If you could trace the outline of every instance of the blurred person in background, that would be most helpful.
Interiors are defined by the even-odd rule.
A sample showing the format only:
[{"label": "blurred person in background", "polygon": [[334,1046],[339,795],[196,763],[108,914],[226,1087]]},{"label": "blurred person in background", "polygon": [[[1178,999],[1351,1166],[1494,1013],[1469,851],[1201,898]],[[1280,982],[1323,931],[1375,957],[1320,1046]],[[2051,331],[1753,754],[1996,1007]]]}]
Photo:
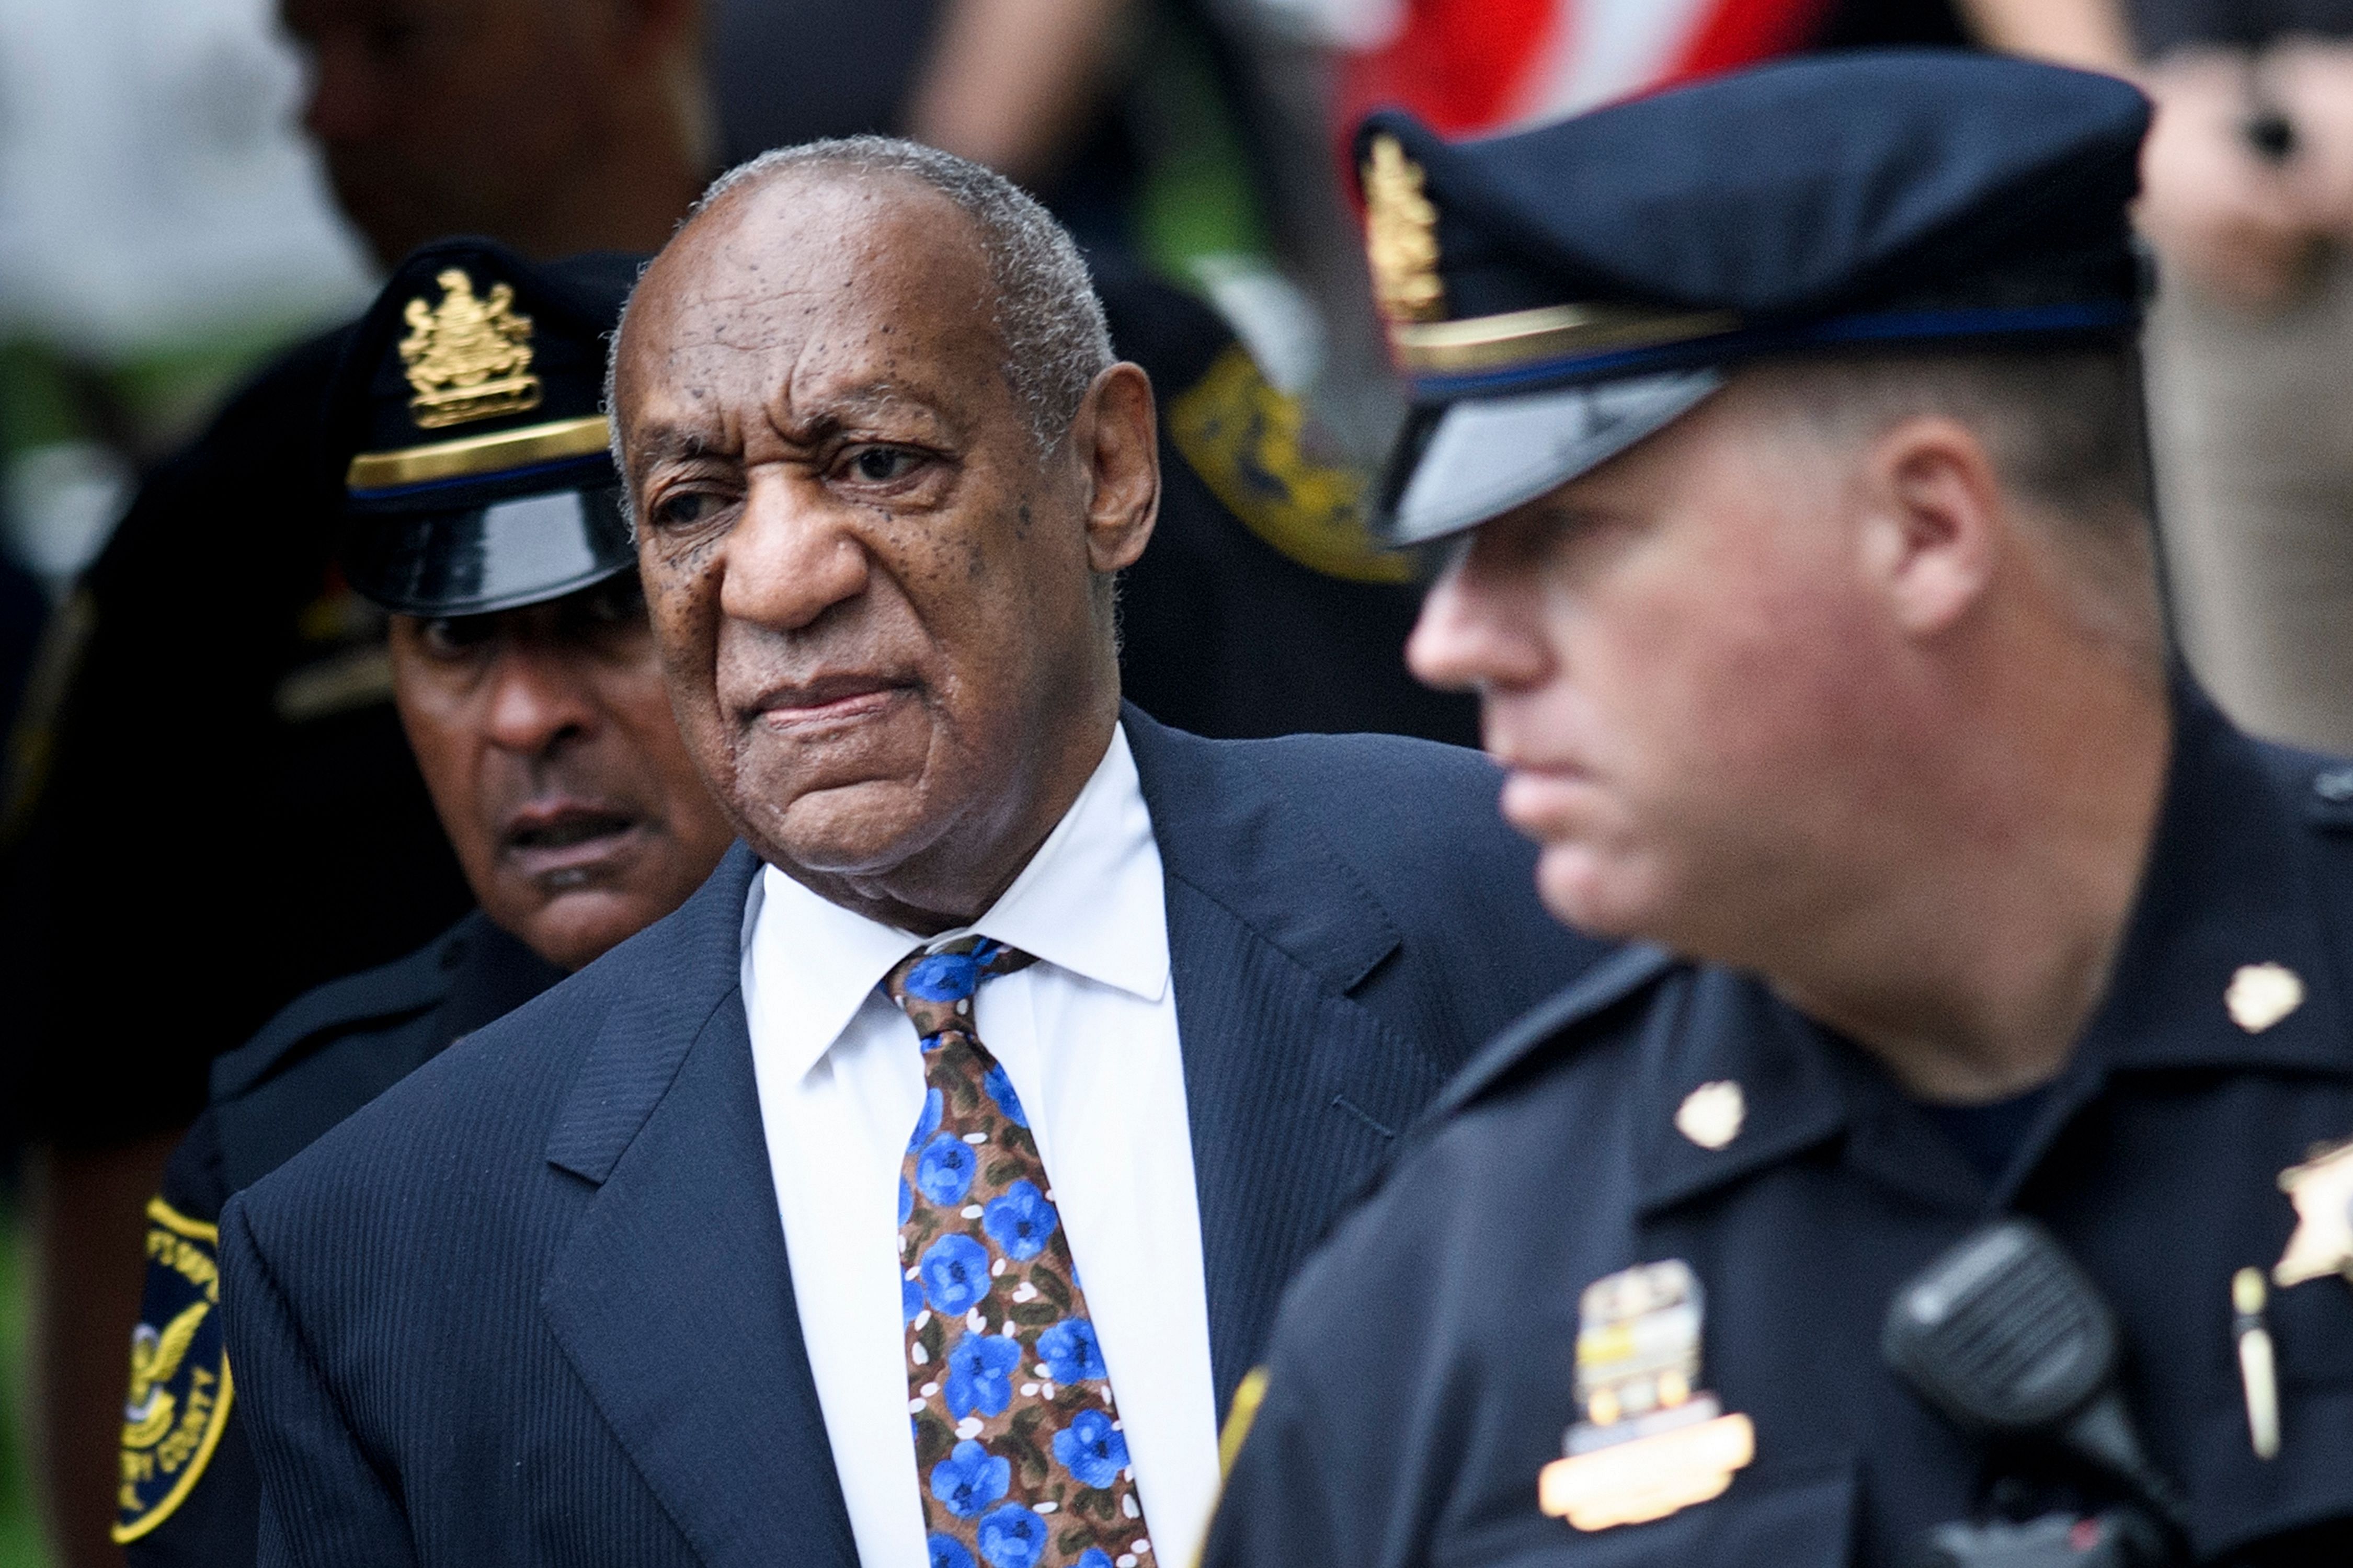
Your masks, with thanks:
[{"label": "blurred person in background", "polygon": [[[643,258],[606,253],[537,268],[501,246],[457,241],[428,247],[404,261],[361,326],[328,394],[328,457],[345,475],[346,572],[355,589],[388,615],[396,707],[479,907],[413,955],[309,992],[214,1068],[212,1101],[173,1157],[148,1215],[147,1281],[123,1410],[117,1537],[138,1566],[251,1563],[256,1556],[259,1490],[218,1322],[214,1247],[222,1205],[408,1072],[678,906],[717,864],[734,833],[699,778],[671,716],[598,407],[604,345]],[[490,396],[435,382],[487,329],[519,346],[524,360]]]},{"label": "blurred person in background", "polygon": [[[118,1471],[123,1348],[137,1315],[143,1212],[173,1146],[204,1103],[206,1064],[310,987],[410,952],[463,913],[470,900],[394,715],[382,613],[353,593],[334,563],[340,477],[322,462],[317,421],[343,332],[301,344],[236,396],[196,445],[157,468],[58,620],[82,641],[70,670],[44,671],[58,700],[18,727],[4,987],[20,1010],[0,1066],[26,1140],[36,1285],[31,1341],[35,1442],[50,1526],[67,1564],[121,1562],[109,1538]],[[285,18],[311,64],[305,121],[320,141],[337,197],[380,258],[402,255],[420,234],[481,230],[538,256],[658,247],[709,173],[709,118],[691,89],[699,40],[696,0],[292,0]]]},{"label": "blurred person in background", "polygon": [[2253,731],[2332,752],[2353,751],[2353,0],[1974,0],[1988,41],[2014,51],[2125,75],[2149,92],[2159,110],[2145,155],[2139,224],[2162,263],[2147,344],[2149,404],[2172,611],[2184,654],[2226,710]]}]

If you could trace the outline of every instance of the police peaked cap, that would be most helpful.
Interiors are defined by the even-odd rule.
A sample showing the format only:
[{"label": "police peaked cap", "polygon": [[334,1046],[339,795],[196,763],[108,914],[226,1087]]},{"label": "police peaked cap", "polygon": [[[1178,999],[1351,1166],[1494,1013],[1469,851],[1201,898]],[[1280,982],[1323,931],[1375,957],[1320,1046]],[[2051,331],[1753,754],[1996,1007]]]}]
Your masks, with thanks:
[{"label": "police peaked cap", "polygon": [[468,238],[433,242],[405,258],[348,340],[327,395],[325,451],[344,498],[344,574],[357,592],[396,613],[436,616],[487,613],[560,597],[632,567],[636,557],[621,506],[602,398],[607,345],[645,258],[604,252],[536,265],[492,240]]},{"label": "police peaked cap", "polygon": [[2108,77],[1989,56],[1909,50],[1844,54],[1766,66],[1494,139],[1451,143],[1401,110],[1373,114],[1356,140],[1375,289],[1415,406],[1386,488],[1385,527],[1394,543],[1417,544],[1472,527],[1575,478],[1676,418],[1725,383],[1727,367],[1761,356],[1941,344],[2126,342],[2137,331],[2144,284],[2127,219],[2150,109],[2137,89]]}]

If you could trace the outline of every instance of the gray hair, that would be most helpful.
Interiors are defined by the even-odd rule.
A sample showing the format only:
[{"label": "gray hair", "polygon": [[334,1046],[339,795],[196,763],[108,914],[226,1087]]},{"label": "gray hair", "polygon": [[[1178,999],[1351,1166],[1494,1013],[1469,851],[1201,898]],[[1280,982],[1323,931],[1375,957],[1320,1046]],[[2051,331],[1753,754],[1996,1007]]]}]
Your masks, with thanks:
[{"label": "gray hair", "polygon": [[[899,175],[946,197],[972,220],[988,263],[993,293],[991,319],[1004,351],[1003,374],[1024,408],[1040,455],[1058,450],[1095,376],[1115,361],[1105,318],[1084,260],[1068,231],[1036,200],[997,172],[962,157],[907,141],[871,135],[818,141],[764,153],[720,174],[689,213],[681,233],[728,195],[787,173],[808,170],[864,179]],[[607,362],[605,406],[611,410],[620,330],[616,328]],[[615,457],[618,465],[618,425],[615,426]]]}]

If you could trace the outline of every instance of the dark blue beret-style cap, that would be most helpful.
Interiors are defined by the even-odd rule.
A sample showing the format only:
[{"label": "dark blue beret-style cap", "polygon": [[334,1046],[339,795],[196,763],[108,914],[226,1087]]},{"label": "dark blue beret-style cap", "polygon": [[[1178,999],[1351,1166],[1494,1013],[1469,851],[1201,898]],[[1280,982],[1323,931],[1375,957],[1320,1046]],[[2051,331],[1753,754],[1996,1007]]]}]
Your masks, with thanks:
[{"label": "dark blue beret-style cap", "polygon": [[433,242],[405,258],[350,336],[327,394],[326,453],[344,494],[344,574],[358,592],[396,613],[434,616],[481,614],[560,597],[633,567],[636,558],[620,501],[602,399],[607,345],[645,258],[605,252],[539,265],[489,239],[463,238]]},{"label": "dark blue beret-style cap", "polygon": [[1758,68],[1506,136],[1451,144],[1401,110],[1370,116],[1356,141],[1375,290],[1416,407],[1389,479],[1386,525],[1394,542],[1409,545],[1456,532],[1544,493],[1661,428],[1721,385],[1727,367],[1760,356],[1915,345],[2122,342],[2137,331],[2143,286],[2127,217],[2150,109],[2137,89],[2107,77],[1989,56],[1936,50],[1840,54]]}]

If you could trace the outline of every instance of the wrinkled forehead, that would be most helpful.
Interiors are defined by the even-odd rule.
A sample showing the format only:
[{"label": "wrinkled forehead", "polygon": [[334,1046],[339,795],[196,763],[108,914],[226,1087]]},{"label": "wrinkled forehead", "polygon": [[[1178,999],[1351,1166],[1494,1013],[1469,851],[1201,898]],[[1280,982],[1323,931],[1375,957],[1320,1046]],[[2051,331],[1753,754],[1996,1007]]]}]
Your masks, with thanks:
[{"label": "wrinkled forehead", "polygon": [[658,411],[670,419],[695,411],[731,422],[765,408],[772,418],[800,418],[847,389],[888,384],[910,398],[953,406],[1002,395],[1001,353],[986,256],[972,221],[944,196],[904,177],[819,169],[786,171],[744,191],[728,194],[687,226],[649,268],[632,300],[616,355],[616,410],[625,427]]}]

